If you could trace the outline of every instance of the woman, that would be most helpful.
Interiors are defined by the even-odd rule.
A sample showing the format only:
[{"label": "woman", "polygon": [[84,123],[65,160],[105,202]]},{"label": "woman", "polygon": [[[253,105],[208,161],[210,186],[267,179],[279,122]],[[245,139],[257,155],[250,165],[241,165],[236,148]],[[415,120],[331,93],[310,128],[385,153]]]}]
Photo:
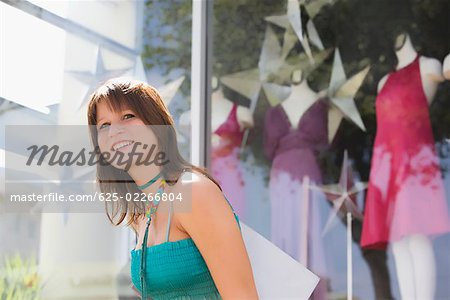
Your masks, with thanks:
[{"label": "woman", "polygon": [[[186,162],[178,152],[173,119],[156,89],[145,83],[124,78],[117,78],[108,81],[99,87],[90,97],[87,114],[93,146],[98,150],[97,181],[104,196],[118,200],[107,202],[107,215],[113,225],[120,225],[125,219],[127,225],[132,227],[138,237],[137,248],[131,251],[131,274],[132,282],[143,298],[162,299],[258,299],[250,261],[240,230],[239,220],[217,182],[203,169]],[[155,145],[161,161],[155,159],[142,162],[142,158],[154,153]],[[145,195],[145,201],[135,195]],[[160,199],[169,201],[150,201]]]}]

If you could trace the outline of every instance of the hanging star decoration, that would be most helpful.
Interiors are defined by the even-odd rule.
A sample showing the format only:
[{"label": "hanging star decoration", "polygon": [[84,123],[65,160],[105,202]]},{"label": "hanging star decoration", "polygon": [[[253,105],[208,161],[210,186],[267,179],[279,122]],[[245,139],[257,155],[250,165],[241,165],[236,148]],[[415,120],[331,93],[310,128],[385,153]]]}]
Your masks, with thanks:
[{"label": "hanging star decoration", "polygon": [[325,49],[319,35],[317,30],[313,22],[314,17],[318,14],[324,5],[329,4],[333,4],[335,0],[317,0],[313,1],[301,0],[299,2],[301,8],[304,7],[305,13],[308,17],[308,22],[307,20],[306,28],[307,36],[310,42],[320,50],[324,50]]},{"label": "hanging star decoration", "polygon": [[[184,75],[183,75],[178,78],[164,85],[157,88],[162,99],[166,105],[168,107],[177,93],[179,89],[184,81],[185,77]],[[175,127],[176,134],[178,137],[182,137],[182,136],[179,131],[178,126]]]},{"label": "hanging star decoration", "polygon": [[[258,68],[247,70],[224,76],[221,79],[221,83],[228,88],[242,95],[250,100],[250,110],[254,111],[262,89],[270,105],[275,106],[288,97],[291,93],[291,87],[282,84],[290,81],[290,77],[293,70],[300,69],[307,75],[321,64],[331,52],[331,50],[318,51],[310,54],[303,52],[296,56],[286,57],[294,44],[292,44],[289,36],[284,36],[283,48],[280,44],[276,35],[271,26],[267,26],[258,64]],[[267,17],[269,22],[275,22],[282,25],[287,23],[287,16],[276,16],[276,18]],[[310,57],[317,63],[312,65]],[[298,41],[297,36],[294,41]],[[318,40],[321,42],[317,35]]]},{"label": "hanging star decoration", "polygon": [[13,110],[17,108],[23,107],[23,106],[11,101],[4,99],[6,98],[0,97],[0,115],[8,111]]},{"label": "hanging star decoration", "polygon": [[[305,78],[313,71],[328,57],[331,52],[331,49],[325,50],[323,44],[311,17],[307,23],[307,36],[305,37],[306,41],[310,40],[312,44],[316,46],[319,51],[309,52],[301,52],[300,54],[296,55],[287,56],[294,45],[298,40],[296,35],[289,35],[289,31],[285,31],[283,46],[280,59],[279,60],[281,65],[277,70],[277,71],[270,74],[272,83],[284,84],[291,81],[292,72],[296,70],[301,70],[303,75]],[[276,105],[286,98],[287,89],[285,89],[284,93],[272,95],[268,98],[271,105]],[[284,28],[287,23],[288,23],[283,16],[272,16],[265,19],[270,23],[274,22]],[[288,1],[288,11],[295,12],[294,15],[297,15],[298,3]],[[299,3],[308,6],[304,0]],[[289,88],[288,96],[292,94],[292,92]],[[271,93],[269,90],[266,95]]]},{"label": "hanging star decoration", "polygon": [[338,48],[336,48],[335,53],[332,72],[329,85],[327,89],[321,93],[326,94],[330,104],[328,116],[328,126],[329,142],[331,143],[334,138],[342,120],[344,117],[348,119],[362,130],[366,131],[365,127],[355,103],[354,98],[366,76],[370,68],[369,66],[360,71],[348,79],[345,74],[340,54]]},{"label": "hanging star decoration", "polygon": [[90,94],[98,87],[98,85],[111,78],[120,76],[126,73],[129,69],[106,70],[104,66],[104,62],[100,47],[98,46],[96,56],[96,67],[94,72],[80,71],[66,71],[69,73],[81,82],[89,86],[85,95],[81,100],[81,102],[77,105],[77,109],[79,110],[86,105]]},{"label": "hanging star decoration", "polygon": [[0,114],[5,112],[11,110],[18,108],[25,108],[30,109],[37,112],[48,115],[51,111],[50,106],[54,105],[56,104],[52,102],[54,101],[49,101],[49,102],[43,105],[34,103],[32,98],[28,99],[7,99],[3,97],[0,97]]},{"label": "hanging star decoration", "polygon": [[329,216],[322,234],[325,235],[330,229],[333,221],[339,213],[350,212],[353,216],[363,221],[363,216],[357,206],[355,196],[367,188],[367,183],[361,182],[356,183],[351,165],[349,164],[347,150],[345,150],[340,176],[339,183],[335,184],[318,186],[314,185],[309,187],[313,190],[317,190],[323,193],[326,197],[333,205],[332,211]]},{"label": "hanging star decoration", "polygon": [[325,5],[330,5],[334,4],[337,0],[315,0],[311,1],[307,0],[300,0],[300,5],[304,5],[306,12],[311,19],[315,17]]},{"label": "hanging star decoration", "polygon": [[317,63],[313,66],[309,61],[306,53],[301,53],[297,56],[288,58],[287,60],[283,59],[281,55],[281,47],[273,30],[267,26],[265,37],[261,51],[258,68],[242,71],[221,77],[221,83],[228,88],[242,95],[250,100],[250,110],[255,107],[262,89],[271,106],[275,106],[288,97],[291,93],[291,88],[280,83],[290,82],[290,78],[293,70],[300,69],[306,74],[310,73],[329,56],[331,50],[318,51],[313,54],[314,58]]},{"label": "hanging star decoration", "polygon": [[321,39],[317,30],[311,18],[307,23],[306,25],[309,39],[313,45],[315,45],[319,50],[323,50],[325,49]]},{"label": "hanging star decoration", "polygon": [[185,77],[184,74],[176,79],[164,85],[157,88],[162,98],[166,105],[166,106],[170,106],[169,105],[175,96],[184,81]]},{"label": "hanging star decoration", "polygon": [[129,76],[137,80],[148,83],[146,74],[145,69],[143,64],[142,59],[140,55],[139,55],[135,57],[134,67],[126,74]]},{"label": "hanging star decoration", "polygon": [[[185,79],[184,74],[176,79],[164,85],[157,88],[158,92],[159,92],[161,97],[167,106],[169,105],[181,86]],[[143,82],[148,83],[147,77],[141,56],[139,54],[135,60],[134,67],[126,74],[132,78]]]},{"label": "hanging star decoration", "polygon": [[281,28],[285,29],[283,46],[282,53],[282,58],[285,59],[291,50],[299,40],[305,52],[310,60],[311,64],[315,64],[312,54],[308,39],[306,37],[303,31],[302,25],[301,12],[298,0],[288,0],[287,5],[287,13],[284,15],[279,15],[266,17],[265,20]]},{"label": "hanging star decoration", "polygon": [[[271,82],[285,62],[281,54],[282,50],[277,37],[271,26],[267,26],[257,68],[243,71],[225,76],[221,78],[221,83],[226,87],[234,91],[250,100],[249,108],[252,116],[257,106],[257,103],[262,89],[270,105],[274,106],[290,95],[290,87],[273,82]],[[241,145],[241,154],[246,144],[250,128],[245,128],[244,135]]]},{"label": "hanging star decoration", "polygon": [[265,37],[259,59],[258,68],[242,71],[221,77],[221,83],[225,86],[245,97],[250,100],[250,109],[253,113],[260,95],[261,90],[264,91],[271,105],[275,105],[279,103],[279,99],[285,99],[289,94],[290,88],[273,82],[269,82],[278,71],[284,62],[281,56],[281,47],[275,34],[272,28],[268,27],[266,28]]}]

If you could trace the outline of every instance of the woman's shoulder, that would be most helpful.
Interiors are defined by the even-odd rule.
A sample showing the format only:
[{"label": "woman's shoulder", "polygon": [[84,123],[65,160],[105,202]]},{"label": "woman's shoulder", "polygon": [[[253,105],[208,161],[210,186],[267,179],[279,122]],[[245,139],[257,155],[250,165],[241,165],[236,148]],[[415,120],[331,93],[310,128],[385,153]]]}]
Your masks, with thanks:
[{"label": "woman's shoulder", "polygon": [[190,235],[198,238],[201,235],[206,235],[216,232],[227,231],[230,227],[235,225],[236,219],[233,210],[224,194],[217,184],[205,175],[199,172],[194,172],[190,174],[183,174],[181,188],[184,189],[183,196],[183,201],[184,205],[180,205],[178,209],[178,213],[176,217],[180,229]]},{"label": "woman's shoulder", "polygon": [[[181,174],[179,179],[177,183],[174,188],[174,191],[190,193],[200,196],[204,193],[221,193],[220,189],[215,182],[208,177],[204,174],[196,170],[189,170],[191,171],[186,171]],[[196,199],[202,199],[205,197],[196,197]]]},{"label": "woman's shoulder", "polygon": [[[179,211],[192,212],[192,214],[186,214],[194,218],[200,214],[215,214],[217,210],[221,210],[221,206],[226,207],[228,204],[219,186],[212,180],[200,172],[196,171],[191,171],[189,172],[184,172],[181,176],[177,187],[175,187],[174,193],[176,194],[181,193],[182,197],[182,201],[179,202]],[[189,219],[189,216],[185,217]]]}]

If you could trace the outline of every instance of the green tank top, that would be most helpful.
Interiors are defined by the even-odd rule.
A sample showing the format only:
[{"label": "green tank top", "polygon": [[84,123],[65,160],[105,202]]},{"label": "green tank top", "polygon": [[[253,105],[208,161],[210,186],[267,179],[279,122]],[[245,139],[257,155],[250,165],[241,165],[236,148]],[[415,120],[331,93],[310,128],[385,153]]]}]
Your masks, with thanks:
[{"label": "green tank top", "polygon": [[[221,299],[220,295],[207,266],[200,252],[196,246],[192,238],[188,238],[175,241],[168,241],[172,211],[172,204],[170,207],[166,235],[166,242],[152,246],[146,248],[146,269],[145,273],[146,285],[146,295],[152,299]],[[141,261],[142,249],[134,250],[131,250],[131,279],[133,284],[139,291],[142,295],[141,278]],[[232,209],[239,228],[241,230],[239,218],[227,198],[225,198]]]}]

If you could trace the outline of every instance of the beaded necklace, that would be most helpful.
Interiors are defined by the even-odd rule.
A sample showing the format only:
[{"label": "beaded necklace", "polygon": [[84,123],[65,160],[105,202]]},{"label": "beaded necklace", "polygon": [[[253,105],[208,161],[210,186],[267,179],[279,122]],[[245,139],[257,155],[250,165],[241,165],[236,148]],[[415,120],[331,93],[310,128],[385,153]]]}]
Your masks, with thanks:
[{"label": "beaded necklace", "polygon": [[142,299],[147,299],[147,293],[145,276],[146,266],[146,261],[147,241],[149,228],[150,222],[151,224],[152,216],[156,213],[160,200],[160,195],[164,190],[166,182],[163,178],[159,187],[156,193],[154,198],[151,202],[146,208],[146,212],[147,222],[146,228],[142,245],[141,268],[140,273],[141,283],[142,295]]}]

